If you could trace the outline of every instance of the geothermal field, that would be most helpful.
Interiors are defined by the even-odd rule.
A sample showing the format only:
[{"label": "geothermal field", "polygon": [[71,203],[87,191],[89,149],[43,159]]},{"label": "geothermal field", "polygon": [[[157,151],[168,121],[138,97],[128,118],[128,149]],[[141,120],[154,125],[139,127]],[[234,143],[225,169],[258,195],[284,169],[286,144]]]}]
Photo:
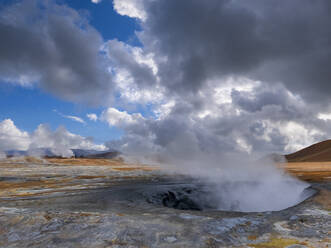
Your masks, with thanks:
[{"label": "geothermal field", "polygon": [[[213,177],[199,177],[189,173],[177,173],[173,169],[165,167],[128,163],[117,157],[111,159],[97,158],[53,158],[11,157],[0,161],[0,247],[294,247],[330,247],[331,221],[331,162],[279,162],[272,165],[279,171],[285,170],[281,184],[268,173],[267,181],[274,181],[275,188],[261,180],[250,181],[238,179],[227,180],[222,176],[217,183]],[[264,189],[269,194],[263,194]],[[257,185],[262,184],[262,189]]]},{"label": "geothermal field", "polygon": [[49,0],[0,0],[0,248],[217,248],[226,247],[249,248],[331,248],[331,0]]}]

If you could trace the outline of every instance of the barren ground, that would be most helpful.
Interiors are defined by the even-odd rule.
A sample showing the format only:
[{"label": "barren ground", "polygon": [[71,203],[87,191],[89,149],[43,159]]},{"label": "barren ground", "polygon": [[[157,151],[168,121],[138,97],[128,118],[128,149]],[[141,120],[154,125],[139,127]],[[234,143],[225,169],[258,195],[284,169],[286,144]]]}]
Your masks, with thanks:
[{"label": "barren ground", "polygon": [[126,164],[119,160],[93,159],[55,159],[39,160],[32,157],[22,159],[0,161],[0,247],[197,247],[331,247],[331,214],[331,163],[326,162],[278,164],[286,170],[301,179],[308,181],[319,191],[314,197],[297,206],[277,212],[247,213],[212,211],[186,211],[154,206],[143,203],[139,204],[128,196],[135,195],[135,191],[148,185],[157,185],[161,182],[168,182],[170,176],[157,167],[133,164]]},{"label": "barren ground", "polygon": [[288,163],[279,165],[286,170],[286,171],[295,176],[303,180],[311,182],[330,181],[331,181],[331,162],[292,162]]}]

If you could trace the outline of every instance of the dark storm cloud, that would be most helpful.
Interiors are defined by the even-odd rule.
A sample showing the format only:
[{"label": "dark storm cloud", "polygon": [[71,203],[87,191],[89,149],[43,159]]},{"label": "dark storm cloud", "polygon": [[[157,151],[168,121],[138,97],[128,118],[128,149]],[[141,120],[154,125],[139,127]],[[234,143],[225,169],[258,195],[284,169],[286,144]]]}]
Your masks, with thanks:
[{"label": "dark storm cloud", "polygon": [[279,85],[274,85],[274,87],[265,87],[264,85],[256,87],[253,92],[241,92],[237,90],[233,89],[231,93],[232,103],[237,106],[241,109],[252,113],[255,112],[262,111],[263,108],[270,106],[277,106],[281,108],[283,114],[286,114],[286,118],[280,118],[284,119],[292,117],[293,118],[301,114],[301,109],[302,103],[300,98],[292,96],[287,89]]},{"label": "dark storm cloud", "polygon": [[161,58],[159,62],[160,74],[164,84],[169,88],[182,92],[196,92],[204,86],[204,80],[216,77],[234,75],[248,76],[255,79],[273,82],[281,82],[286,84],[288,88],[314,100],[321,100],[320,96],[330,93],[331,67],[331,13],[330,2],[326,0],[311,1],[307,0],[281,1],[274,0],[268,1],[255,0],[251,1],[239,0],[211,0],[207,1],[193,0],[164,0],[146,2],[147,21],[143,23],[143,31],[141,38],[147,49],[151,49]]},{"label": "dark storm cloud", "polygon": [[38,82],[41,87],[62,98],[77,101],[83,100],[90,103],[97,103],[110,93],[110,77],[105,71],[105,66],[99,51],[103,41],[99,33],[86,23],[86,21],[75,11],[65,6],[56,5],[53,1],[39,1],[29,0],[1,9],[0,28],[0,76],[3,80],[24,83],[33,83]]},{"label": "dark storm cloud", "polygon": [[262,44],[256,36],[255,30],[258,24],[255,16],[250,12],[244,9],[234,6],[228,1],[199,1],[195,0],[191,1],[173,1],[153,1],[148,8],[148,19],[144,27],[143,39],[150,44],[156,40],[155,49],[168,59],[161,67],[165,66],[162,76],[168,77],[170,72],[170,79],[165,82],[171,87],[194,91],[200,88],[207,77],[232,73],[237,73],[244,72],[259,63]]}]

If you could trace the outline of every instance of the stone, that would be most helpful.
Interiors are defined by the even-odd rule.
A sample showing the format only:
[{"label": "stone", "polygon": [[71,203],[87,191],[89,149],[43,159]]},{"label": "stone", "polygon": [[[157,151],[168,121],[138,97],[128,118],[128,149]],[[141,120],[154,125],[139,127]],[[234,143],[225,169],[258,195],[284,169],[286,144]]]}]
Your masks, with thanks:
[{"label": "stone", "polygon": [[177,238],[173,236],[169,236],[163,239],[165,240],[165,241],[169,243],[173,243],[178,240],[177,239]]},{"label": "stone", "polygon": [[294,215],[290,217],[289,220],[292,221],[298,220],[298,216]]}]

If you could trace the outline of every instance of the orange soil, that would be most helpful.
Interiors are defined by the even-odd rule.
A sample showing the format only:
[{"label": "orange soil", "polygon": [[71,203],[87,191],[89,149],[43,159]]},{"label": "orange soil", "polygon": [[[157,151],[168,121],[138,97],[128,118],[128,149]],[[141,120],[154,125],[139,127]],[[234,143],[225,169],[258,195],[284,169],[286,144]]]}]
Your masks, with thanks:
[{"label": "orange soil", "polygon": [[[118,159],[90,159],[74,158],[66,159],[52,158],[42,161],[33,160],[33,162],[27,162],[27,158],[20,158],[18,159],[8,159],[0,161],[0,181],[0,197],[27,196],[32,196],[47,194],[55,192],[65,192],[75,190],[81,190],[92,187],[97,187],[106,183],[111,183],[113,177],[118,177],[118,174],[111,173],[115,171],[149,171],[156,170],[159,168],[142,165],[126,164],[122,161]],[[131,179],[135,177],[131,175],[121,175],[121,179]],[[1,176],[16,179],[12,181],[5,179],[1,179]],[[81,166],[88,166],[92,168],[82,168]],[[47,190],[41,192],[38,190]],[[43,163],[36,163],[38,162],[45,162]]]},{"label": "orange soil", "polygon": [[291,174],[298,177],[299,178],[306,181],[330,181],[331,179],[331,162],[291,162],[289,163],[283,164],[279,164],[279,165]]},{"label": "orange soil", "polygon": [[41,181],[34,181],[16,182],[0,181],[0,190],[14,189],[21,188],[29,188],[38,187],[53,186],[59,183],[54,181],[53,182],[40,180]]},{"label": "orange soil", "polygon": [[143,165],[139,165],[125,164],[123,160],[121,159],[104,159],[82,158],[68,158],[64,159],[60,158],[49,158],[46,160],[50,163],[62,165],[69,165],[90,166],[111,166],[113,170],[126,171],[132,171],[137,170],[150,171],[158,169],[158,167],[147,166]]},{"label": "orange soil", "polygon": [[81,158],[46,158],[47,162],[55,164],[70,165],[92,166],[94,165],[98,166],[99,165],[108,165],[112,166],[117,165],[123,165],[123,161],[120,159],[101,159]]}]

